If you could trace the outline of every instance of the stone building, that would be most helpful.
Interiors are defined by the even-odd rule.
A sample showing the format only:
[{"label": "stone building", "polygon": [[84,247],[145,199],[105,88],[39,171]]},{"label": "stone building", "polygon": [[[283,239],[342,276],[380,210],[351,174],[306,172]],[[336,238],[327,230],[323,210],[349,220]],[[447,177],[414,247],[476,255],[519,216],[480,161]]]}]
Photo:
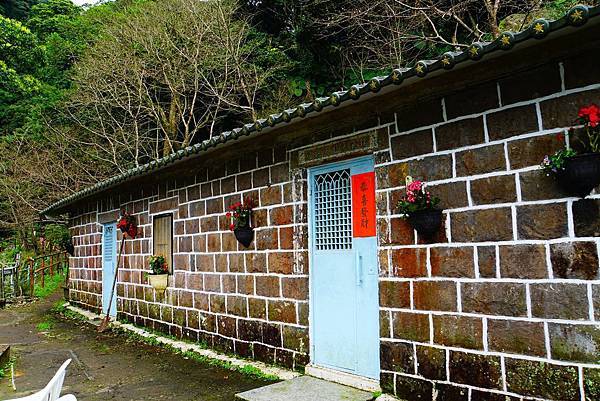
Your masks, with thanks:
[{"label": "stone building", "polygon": [[[314,375],[387,392],[409,400],[600,400],[600,190],[585,199],[569,197],[539,167],[542,158],[562,146],[559,135],[573,125],[579,107],[600,100],[600,8],[576,7],[558,21],[537,20],[522,33],[505,33],[492,43],[474,43],[467,51],[443,56],[368,82],[242,127],[116,177],[51,205],[43,215],[68,214],[76,251],[70,262],[70,302],[97,312],[107,311],[108,278],[119,236],[112,231],[121,208],[135,214],[140,225],[140,237],[125,242],[124,264],[119,274],[116,309],[120,318],[246,357],[305,371]],[[443,226],[436,238],[420,238],[396,210],[408,176],[426,181],[430,190],[442,199]],[[165,293],[154,291],[147,281],[148,257],[154,252],[158,226],[169,239],[162,247],[172,251],[170,282]],[[249,248],[242,247],[229,229],[228,206],[249,196],[259,204],[253,213],[254,239]],[[361,182],[367,208],[359,212],[352,195]]]}]

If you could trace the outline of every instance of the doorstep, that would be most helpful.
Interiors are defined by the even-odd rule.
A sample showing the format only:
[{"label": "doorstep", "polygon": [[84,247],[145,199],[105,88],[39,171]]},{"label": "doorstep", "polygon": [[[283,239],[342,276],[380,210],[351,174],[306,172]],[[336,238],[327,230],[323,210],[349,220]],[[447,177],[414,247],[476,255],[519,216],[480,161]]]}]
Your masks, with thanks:
[{"label": "doorstep", "polygon": [[309,376],[302,376],[293,379],[259,388],[242,393],[236,394],[236,399],[247,401],[313,401],[317,400],[322,401],[370,401],[375,399],[375,395],[371,392],[365,391]]}]

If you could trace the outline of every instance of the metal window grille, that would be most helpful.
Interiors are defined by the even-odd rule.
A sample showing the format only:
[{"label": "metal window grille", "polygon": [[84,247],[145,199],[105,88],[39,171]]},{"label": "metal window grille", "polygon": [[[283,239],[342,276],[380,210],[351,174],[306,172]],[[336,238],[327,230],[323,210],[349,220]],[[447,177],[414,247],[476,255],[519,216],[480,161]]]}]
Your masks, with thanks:
[{"label": "metal window grille", "polygon": [[315,176],[315,183],[314,199],[315,209],[314,223],[315,227],[315,246],[317,250],[329,250],[352,249],[351,202],[351,178],[349,169],[346,169]]}]

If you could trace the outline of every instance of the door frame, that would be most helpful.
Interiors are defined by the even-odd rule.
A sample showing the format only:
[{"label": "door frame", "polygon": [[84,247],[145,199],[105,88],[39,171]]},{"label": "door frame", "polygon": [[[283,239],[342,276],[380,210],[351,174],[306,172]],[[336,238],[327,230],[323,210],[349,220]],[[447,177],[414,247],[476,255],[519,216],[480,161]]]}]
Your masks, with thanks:
[{"label": "door frame", "polygon": [[[105,228],[109,225],[113,227],[113,236],[114,240],[113,247],[113,280],[117,273],[116,271],[118,239],[117,232],[117,224],[115,220],[111,222],[103,223],[102,226],[102,253],[101,257],[102,263],[102,305],[101,312],[104,313],[104,292],[106,288],[107,292],[111,290],[105,287],[105,266],[104,262],[105,242]],[[115,285],[113,296],[112,304],[108,305],[107,309],[106,314],[112,317],[116,317],[117,313],[117,289]],[[110,314],[113,309],[114,304],[114,314]],[[110,297],[110,294],[107,295]]]},{"label": "door frame", "polygon": [[[310,345],[309,350],[309,364],[306,368],[306,374],[369,391],[381,391],[379,380],[374,380],[370,378],[343,371],[312,364],[315,358],[315,347],[314,302],[314,284],[312,271],[315,267],[314,260],[313,242],[314,221],[313,217],[314,209],[313,184],[314,178],[318,174],[335,169],[351,168],[355,164],[363,162],[370,162],[374,165],[374,155],[363,156],[315,166],[307,168],[307,187],[308,249],[309,269],[308,273],[309,279],[309,340]],[[378,351],[377,356],[379,356],[380,342],[379,337],[376,347]],[[379,271],[379,261],[376,257],[377,268]],[[378,300],[380,296],[376,293]],[[379,324],[379,315],[377,318]],[[377,284],[377,291],[379,287]]]}]

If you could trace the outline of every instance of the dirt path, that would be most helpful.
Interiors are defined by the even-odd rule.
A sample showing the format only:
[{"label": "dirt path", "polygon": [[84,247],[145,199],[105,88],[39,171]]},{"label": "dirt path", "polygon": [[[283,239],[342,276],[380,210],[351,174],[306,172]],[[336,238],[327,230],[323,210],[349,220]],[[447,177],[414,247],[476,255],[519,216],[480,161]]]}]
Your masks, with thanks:
[{"label": "dirt path", "polygon": [[93,327],[85,323],[56,317],[50,312],[51,306],[61,298],[58,293],[46,299],[29,305],[16,306],[0,311],[0,344],[10,344],[15,358],[16,381],[17,392],[13,391],[8,378],[0,379],[0,400],[20,397],[42,388],[66,359],[73,358],[65,381],[64,390],[75,395],[78,400],[172,400],[233,401],[236,393],[261,386],[267,383],[234,372],[205,365],[161,349],[144,344],[132,342],[124,336],[108,333],[98,334]]}]

